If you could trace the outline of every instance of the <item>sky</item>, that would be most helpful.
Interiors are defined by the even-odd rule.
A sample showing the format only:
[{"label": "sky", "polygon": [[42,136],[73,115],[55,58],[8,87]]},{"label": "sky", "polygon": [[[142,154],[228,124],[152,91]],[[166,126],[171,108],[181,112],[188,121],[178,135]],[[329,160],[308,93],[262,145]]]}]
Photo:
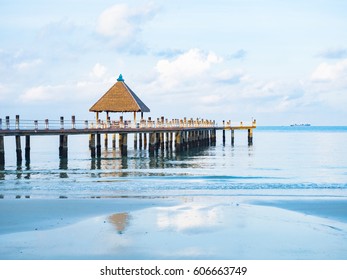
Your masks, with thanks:
[{"label": "sky", "polygon": [[236,122],[257,119],[257,125],[288,125],[294,123],[310,123],[314,125],[347,125],[347,0],[219,0],[207,1],[189,0],[163,1],[155,0],[149,1],[129,0],[125,1],[93,0],[0,0],[0,117],[20,115],[21,119],[30,120],[57,119],[61,116],[68,118],[74,114],[78,120],[93,119],[94,113],[89,112],[89,108],[115,83],[121,73],[127,84],[152,111],[144,116],[175,118],[188,117],[231,121]]}]

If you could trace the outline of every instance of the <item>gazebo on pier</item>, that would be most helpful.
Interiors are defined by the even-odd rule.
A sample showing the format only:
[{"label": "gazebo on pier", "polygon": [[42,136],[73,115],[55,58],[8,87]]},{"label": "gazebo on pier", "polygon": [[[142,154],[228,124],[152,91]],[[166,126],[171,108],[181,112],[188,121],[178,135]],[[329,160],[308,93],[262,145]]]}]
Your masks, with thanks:
[{"label": "gazebo on pier", "polygon": [[141,111],[141,120],[143,117],[143,112],[150,112],[150,110],[140,99],[128,86],[125,82],[121,73],[118,78],[116,83],[88,110],[91,112],[96,112],[96,121],[100,120],[99,119],[99,113],[106,112],[106,121],[110,120],[109,119],[109,113],[112,112],[124,113],[127,112],[134,112],[134,121],[136,124],[136,113]]}]

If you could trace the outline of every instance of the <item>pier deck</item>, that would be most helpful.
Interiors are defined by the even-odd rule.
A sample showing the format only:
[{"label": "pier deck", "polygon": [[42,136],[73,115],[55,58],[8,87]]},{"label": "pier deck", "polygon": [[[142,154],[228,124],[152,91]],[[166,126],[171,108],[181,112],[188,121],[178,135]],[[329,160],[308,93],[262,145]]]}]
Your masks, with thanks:
[{"label": "pier deck", "polygon": [[91,121],[77,121],[73,115],[70,121],[66,122],[62,116],[59,121],[52,121],[46,120],[42,121],[34,120],[36,121],[19,120],[18,114],[15,120],[11,120],[7,116],[4,124],[0,117],[0,167],[4,170],[5,160],[5,154],[4,137],[14,136],[16,143],[17,164],[21,165],[22,159],[21,137],[25,136],[25,158],[26,162],[30,162],[30,136],[37,136],[59,135],[60,139],[59,144],[59,155],[60,159],[67,159],[68,155],[68,135],[89,135],[89,146],[91,153],[91,158],[97,158],[101,156],[101,135],[104,135],[105,144],[106,148],[108,144],[108,134],[112,135],[112,147],[116,149],[116,135],[118,135],[119,141],[118,147],[121,152],[122,156],[127,156],[128,134],[133,134],[135,149],[148,149],[150,156],[159,149],[172,149],[174,142],[174,147],[177,152],[188,148],[208,146],[216,144],[216,130],[223,130],[223,144],[225,144],[225,130],[231,130],[231,144],[234,145],[234,130],[248,130],[248,144],[253,145],[253,129],[256,128],[256,122],[252,121],[249,125],[242,122],[238,124],[223,121],[223,125],[218,125],[215,121],[200,119],[174,119],[169,121],[163,117],[159,118],[155,121],[142,119],[138,122],[132,123],[120,117],[119,121],[99,121],[95,123]]}]

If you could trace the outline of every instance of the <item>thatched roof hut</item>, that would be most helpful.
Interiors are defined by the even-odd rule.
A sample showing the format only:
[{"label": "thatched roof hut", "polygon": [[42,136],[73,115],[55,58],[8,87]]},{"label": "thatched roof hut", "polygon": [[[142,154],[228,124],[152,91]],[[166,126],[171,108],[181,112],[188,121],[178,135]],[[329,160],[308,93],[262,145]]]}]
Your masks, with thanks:
[{"label": "thatched roof hut", "polygon": [[96,112],[98,117],[98,112],[106,112],[108,117],[108,112],[134,112],[134,115],[136,115],[136,112],[150,112],[150,110],[140,99],[128,86],[125,82],[121,74],[120,74],[118,79],[116,83],[93,105],[89,110],[91,112]]}]

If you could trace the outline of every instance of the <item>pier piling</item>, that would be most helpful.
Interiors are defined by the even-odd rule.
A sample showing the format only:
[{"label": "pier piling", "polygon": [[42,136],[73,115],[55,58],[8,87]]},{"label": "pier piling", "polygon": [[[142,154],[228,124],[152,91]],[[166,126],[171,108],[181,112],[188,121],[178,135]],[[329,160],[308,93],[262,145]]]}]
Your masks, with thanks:
[{"label": "pier piling", "polygon": [[30,143],[30,137],[31,136],[27,135],[25,137],[25,158],[26,164],[30,163],[30,148],[31,150]]},{"label": "pier piling", "polygon": [[116,136],[115,132],[112,136],[112,147],[115,151],[116,147]]},{"label": "pier piling", "polygon": [[142,137],[142,133],[139,133],[139,149],[142,150],[142,143],[143,145]]},{"label": "pier piling", "polygon": [[134,133],[134,147],[135,151],[137,148],[138,140],[137,133]]},{"label": "pier piling", "polygon": [[59,148],[59,155],[60,159],[67,159],[68,157],[68,135],[64,134],[65,135],[60,135]]},{"label": "pier piling", "polygon": [[231,129],[231,145],[234,146],[234,136],[235,132],[234,134],[234,129]]},{"label": "pier piling", "polygon": [[21,140],[19,135],[17,135],[15,136],[16,144],[16,153],[17,165],[21,165],[22,161],[22,153],[21,144]]},{"label": "pier piling", "polygon": [[153,155],[156,148],[155,149],[156,143],[156,133],[149,133],[149,152],[152,156]]},{"label": "pier piling", "polygon": [[143,136],[144,141],[143,145],[143,149],[146,150],[147,148],[147,133],[144,133]]},{"label": "pier piling", "polygon": [[89,145],[91,153],[91,158],[94,159],[96,155],[95,146],[95,134],[90,134],[90,140]]},{"label": "pier piling", "polygon": [[181,151],[181,134],[178,130],[176,133],[175,131],[175,150],[177,151]]},{"label": "pier piling", "polygon": [[225,126],[225,122],[223,119],[223,146],[225,146],[225,138],[226,140],[225,133],[225,128],[224,130]]},{"label": "pier piling", "polygon": [[96,135],[96,154],[97,158],[100,158],[101,156],[101,135],[102,134],[98,133]]},{"label": "pier piling", "polygon": [[4,169],[3,168],[5,164],[5,156],[4,141],[4,136],[1,135],[0,138],[0,169]]},{"label": "pier piling", "polygon": [[122,157],[127,156],[127,133],[120,133],[119,135],[120,147],[121,155]]},{"label": "pier piling", "polygon": [[104,134],[104,147],[107,151],[108,145],[108,134],[106,134],[108,133]]},{"label": "pier piling", "polygon": [[248,129],[248,145],[253,145],[253,129]]}]

